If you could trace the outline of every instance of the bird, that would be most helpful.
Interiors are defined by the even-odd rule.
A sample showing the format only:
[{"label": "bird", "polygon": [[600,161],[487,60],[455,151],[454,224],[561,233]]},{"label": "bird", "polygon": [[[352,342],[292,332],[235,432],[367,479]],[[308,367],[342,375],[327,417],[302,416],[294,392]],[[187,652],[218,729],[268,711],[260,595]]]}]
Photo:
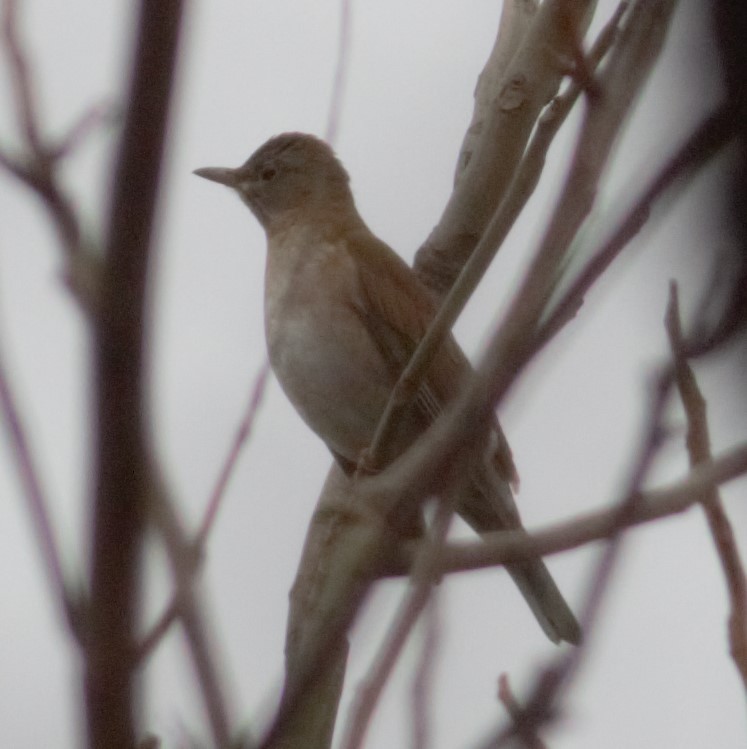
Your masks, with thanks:
[{"label": "bird", "polygon": [[[357,210],[346,169],[326,142],[310,134],[291,132],[272,137],[237,168],[209,167],[194,170],[194,174],[233,189],[263,227],[267,242],[264,288],[264,324],[270,364],[284,392],[304,421],[325,443],[344,472],[352,476],[371,443],[392,389],[438,310],[434,296],[399,255],[370,230]],[[456,500],[456,510],[478,534],[504,529],[523,530],[511,488],[518,478],[511,451],[496,417],[470,463],[465,489]],[[457,396],[473,369],[452,334],[446,337],[410,403],[402,413],[379,457],[382,468],[405,451]],[[508,570],[550,641],[578,644],[582,636],[580,626],[541,558],[507,564]],[[416,535],[423,524],[418,507],[411,517],[402,517],[399,527],[403,535]]]}]

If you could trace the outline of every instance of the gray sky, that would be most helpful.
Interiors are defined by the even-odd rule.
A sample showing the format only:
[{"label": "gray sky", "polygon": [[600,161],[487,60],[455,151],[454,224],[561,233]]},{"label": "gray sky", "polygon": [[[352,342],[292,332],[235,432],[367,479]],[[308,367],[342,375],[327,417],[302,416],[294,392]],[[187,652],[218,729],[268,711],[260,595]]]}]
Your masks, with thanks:
[{"label": "gray sky", "polygon": [[[162,195],[152,344],[154,421],[158,450],[187,519],[198,519],[265,355],[261,308],[264,238],[252,216],[229,192],[190,175],[200,165],[239,165],[265,138],[287,129],[324,133],[337,52],[339,3],[213,1],[193,4],[186,24],[180,81]],[[520,506],[530,528],[604,506],[617,497],[634,456],[652,373],[667,351],[663,319],[669,278],[679,279],[684,311],[693,310],[706,268],[700,253],[721,222],[711,193],[718,174],[714,168],[641,237],[509,396],[500,413],[522,476]],[[703,519],[696,511],[631,533],[582,673],[569,695],[562,721],[546,736],[553,749],[744,746],[744,694],[727,652],[725,588]],[[438,217],[449,193],[456,154],[470,116],[475,80],[493,43],[500,11],[498,2],[386,1],[354,4],[350,62],[336,148],[349,171],[360,210],[372,229],[409,260]],[[272,706],[280,681],[287,598],[311,511],[331,458],[292,410],[275,382],[271,382],[250,444],[234,476],[209,547],[204,587],[236,717],[258,727]],[[87,345],[82,318],[59,282],[61,261],[37,202],[0,174],[0,337],[71,569],[85,565]],[[79,733],[79,664],[51,602],[2,436],[0,443],[0,592],[0,744],[10,747],[74,747]],[[439,648],[435,663],[433,747],[473,746],[503,713],[495,698],[498,674],[508,672],[519,695],[552,650],[504,573],[495,570],[449,578],[438,595]],[[90,104],[121,99],[131,3],[38,0],[22,4],[23,29],[34,59],[48,132],[58,133]],[[664,57],[620,146],[620,159],[599,201],[601,226],[719,97],[718,83],[708,75],[707,43],[695,0],[683,0]],[[554,147],[547,177],[455,330],[473,357],[497,322],[541,229],[573,141],[573,122]],[[150,726],[169,747],[179,745],[182,728],[199,729],[201,718],[179,636],[171,636],[148,669]],[[745,405],[736,399],[732,372],[723,357],[698,368],[712,418],[715,451],[745,439]],[[370,748],[409,745],[410,690],[422,627],[387,690],[368,734]],[[70,163],[64,174],[94,227],[109,174],[111,133],[95,136]],[[389,582],[375,593],[355,631],[342,713],[376,648],[403,587]],[[578,606],[599,551],[596,547],[554,557],[549,564],[570,600]],[[680,412],[672,409],[673,436],[655,470],[660,482],[685,472]],[[723,491],[744,549],[747,521],[743,480]],[[6,79],[1,82],[0,135],[4,144],[14,142]],[[150,611],[158,611],[168,591],[161,572],[149,590]],[[614,3],[600,1],[600,21]]]}]

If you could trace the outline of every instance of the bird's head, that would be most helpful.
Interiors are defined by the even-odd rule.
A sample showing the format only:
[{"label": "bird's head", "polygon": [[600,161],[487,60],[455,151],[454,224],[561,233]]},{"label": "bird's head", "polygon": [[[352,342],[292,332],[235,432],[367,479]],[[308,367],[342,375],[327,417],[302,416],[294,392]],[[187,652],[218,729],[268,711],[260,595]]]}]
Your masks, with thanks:
[{"label": "bird's head", "polygon": [[208,167],[195,170],[196,175],[228,186],[235,190],[268,232],[288,220],[296,220],[300,212],[312,214],[317,211],[338,210],[353,206],[348,174],[327,144],[314,136],[300,133],[285,133],[272,138],[259,148],[242,166],[235,168]]}]

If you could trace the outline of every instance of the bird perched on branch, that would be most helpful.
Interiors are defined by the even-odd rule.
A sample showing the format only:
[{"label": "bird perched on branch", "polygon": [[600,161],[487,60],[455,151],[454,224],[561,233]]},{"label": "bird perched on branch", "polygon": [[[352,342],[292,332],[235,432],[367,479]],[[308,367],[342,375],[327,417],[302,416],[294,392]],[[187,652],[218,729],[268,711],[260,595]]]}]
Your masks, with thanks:
[{"label": "bird perched on branch", "polygon": [[[265,280],[265,329],[270,361],[282,388],[306,423],[323,439],[344,471],[351,473],[369,446],[394,385],[436,312],[431,294],[399,256],[369,230],[356,209],[347,172],[326,143],[310,135],[289,132],[268,140],[240,168],[199,168],[194,174],[231,187],[256,216],[267,235],[267,260]],[[457,500],[456,510],[478,533],[522,527],[509,485],[516,477],[511,452],[495,419],[469,469],[467,488]],[[380,456],[384,466],[405,450],[458,394],[472,368],[453,337],[449,336],[432,362],[414,398],[404,410]],[[512,563],[507,567],[550,640],[580,642],[581,629],[541,559]],[[402,528],[415,526],[404,520]]]}]

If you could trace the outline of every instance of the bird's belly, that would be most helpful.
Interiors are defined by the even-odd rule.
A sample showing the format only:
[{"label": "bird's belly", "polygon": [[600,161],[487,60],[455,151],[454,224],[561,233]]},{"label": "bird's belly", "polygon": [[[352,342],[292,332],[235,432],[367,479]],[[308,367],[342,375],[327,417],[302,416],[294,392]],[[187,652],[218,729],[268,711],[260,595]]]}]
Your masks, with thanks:
[{"label": "bird's belly", "polygon": [[330,305],[305,305],[294,312],[286,306],[282,324],[268,320],[267,337],[271,363],[278,379],[286,394],[305,421],[327,444],[331,449],[353,462],[357,461],[362,450],[368,447],[389,395],[391,375],[361,320],[350,308],[336,308]]}]

